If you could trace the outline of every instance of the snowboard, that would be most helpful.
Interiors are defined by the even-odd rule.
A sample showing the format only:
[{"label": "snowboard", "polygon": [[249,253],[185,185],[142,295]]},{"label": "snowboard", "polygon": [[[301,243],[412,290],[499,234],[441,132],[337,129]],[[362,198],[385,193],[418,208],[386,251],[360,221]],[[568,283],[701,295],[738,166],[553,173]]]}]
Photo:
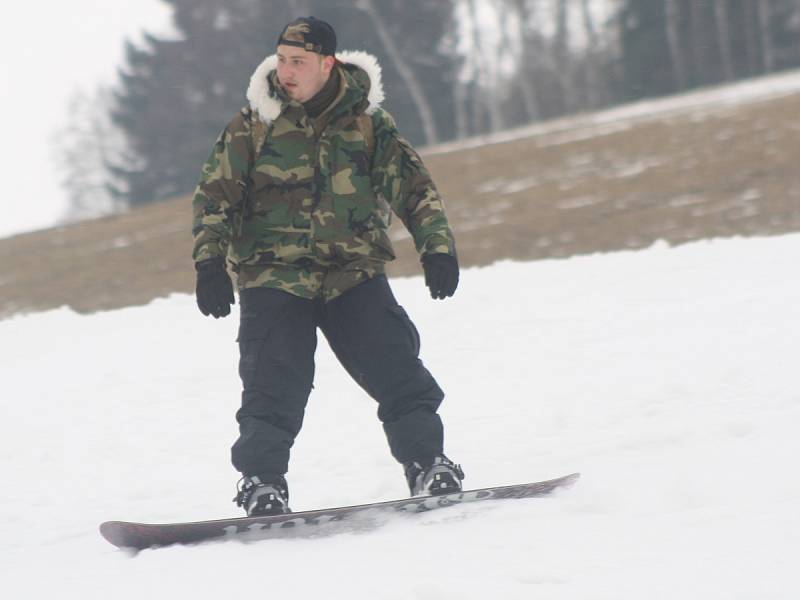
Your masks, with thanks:
[{"label": "snowboard", "polygon": [[455,492],[451,494],[415,497],[392,501],[258,517],[244,517],[205,521],[162,524],[151,524],[115,521],[104,522],[100,526],[100,534],[112,544],[120,548],[137,550],[179,544],[192,544],[212,540],[236,539],[242,541],[251,541],[272,538],[325,536],[346,531],[350,532],[371,530],[388,520],[389,515],[400,513],[419,513],[450,506],[486,500],[542,497],[548,495],[556,489],[566,487],[574,483],[579,477],[578,472],[556,479],[531,483]]}]

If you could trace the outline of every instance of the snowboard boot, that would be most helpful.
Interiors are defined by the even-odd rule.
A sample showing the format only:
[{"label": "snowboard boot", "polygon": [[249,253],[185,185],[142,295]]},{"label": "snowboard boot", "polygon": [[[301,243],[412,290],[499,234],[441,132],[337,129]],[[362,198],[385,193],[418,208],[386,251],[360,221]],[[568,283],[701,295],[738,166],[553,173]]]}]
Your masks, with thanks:
[{"label": "snowboard boot", "polygon": [[237,485],[238,493],[233,500],[239,506],[243,507],[248,516],[264,516],[291,513],[288,503],[289,497],[287,482],[283,476],[245,476],[240,481],[241,486]]},{"label": "snowboard boot", "polygon": [[434,458],[431,462],[424,464],[417,462],[410,463],[405,465],[405,473],[411,496],[439,495],[457,492],[462,489],[461,482],[464,478],[463,470],[444,455],[440,455]]}]

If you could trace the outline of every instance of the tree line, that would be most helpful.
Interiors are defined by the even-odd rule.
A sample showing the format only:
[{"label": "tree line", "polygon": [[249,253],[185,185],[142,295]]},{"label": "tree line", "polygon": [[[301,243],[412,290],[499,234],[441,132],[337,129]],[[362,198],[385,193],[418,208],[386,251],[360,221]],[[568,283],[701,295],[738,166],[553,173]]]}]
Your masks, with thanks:
[{"label": "tree line", "polygon": [[202,163],[220,129],[245,102],[244,93],[254,68],[273,50],[281,27],[294,18],[312,14],[330,22],[337,31],[340,50],[364,50],[375,55],[382,65],[387,99],[384,106],[395,116],[402,132],[415,144],[430,145],[641,98],[669,94],[696,87],[755,76],[800,65],[800,0],[226,0],[163,0],[171,6],[176,34],[165,38],[146,34],[143,45],[128,44],[118,83],[113,90],[99,90],[96,99],[81,99],[57,144],[65,169],[65,183],[76,214],[84,215],[152,202],[192,192]]}]

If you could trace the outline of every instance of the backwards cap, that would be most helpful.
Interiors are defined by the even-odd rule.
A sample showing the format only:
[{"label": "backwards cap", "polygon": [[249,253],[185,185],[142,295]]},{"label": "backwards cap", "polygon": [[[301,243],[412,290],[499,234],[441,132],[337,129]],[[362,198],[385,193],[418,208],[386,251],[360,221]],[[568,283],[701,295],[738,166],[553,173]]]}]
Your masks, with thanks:
[{"label": "backwards cap", "polygon": [[334,56],[336,49],[337,41],[335,32],[329,23],[312,17],[302,17],[294,20],[285,27],[278,38],[277,45],[288,45],[302,48],[308,51],[327,56]]}]

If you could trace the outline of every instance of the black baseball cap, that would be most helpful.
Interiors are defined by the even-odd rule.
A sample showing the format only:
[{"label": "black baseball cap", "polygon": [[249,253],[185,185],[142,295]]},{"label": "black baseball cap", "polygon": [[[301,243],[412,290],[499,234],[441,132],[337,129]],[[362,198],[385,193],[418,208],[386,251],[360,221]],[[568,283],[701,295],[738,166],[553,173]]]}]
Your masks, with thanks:
[{"label": "black baseball cap", "polygon": [[298,47],[327,56],[332,56],[336,53],[337,40],[335,32],[330,24],[314,17],[303,17],[294,20],[285,27],[279,36],[277,45],[286,45]]}]

